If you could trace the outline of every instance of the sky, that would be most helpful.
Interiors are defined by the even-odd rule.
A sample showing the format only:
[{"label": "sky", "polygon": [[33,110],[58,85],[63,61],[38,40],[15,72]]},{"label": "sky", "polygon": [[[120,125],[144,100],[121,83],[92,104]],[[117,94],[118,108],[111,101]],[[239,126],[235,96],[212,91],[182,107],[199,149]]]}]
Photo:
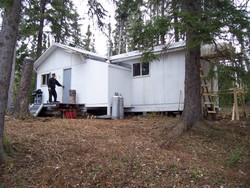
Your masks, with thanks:
[{"label": "sky", "polygon": [[[107,54],[107,42],[108,38],[101,32],[100,31],[97,27],[92,25],[93,24],[93,21],[88,18],[88,14],[87,13],[88,9],[87,4],[87,0],[73,0],[73,1],[77,8],[78,12],[79,13],[81,17],[85,18],[82,23],[83,24],[82,28],[83,36],[86,33],[88,24],[89,24],[93,26],[91,31],[95,36],[95,48],[98,54],[105,55]],[[114,16],[114,11],[115,9],[114,5],[111,4],[109,0],[98,0],[98,2],[100,2],[108,12],[108,13],[111,17],[111,26],[113,30],[114,28],[115,21]],[[246,0],[234,0],[237,5],[241,5],[244,1],[245,4]],[[109,20],[108,15],[107,18],[106,22],[108,25]],[[249,10],[249,6],[250,2],[248,2],[248,8]]]},{"label": "sky", "polygon": [[[83,18],[84,18],[82,21],[82,34],[85,35],[85,32],[86,34],[88,24],[90,24],[92,27],[92,33],[94,33],[95,39],[95,47],[98,54],[102,55],[106,55],[107,53],[107,42],[108,38],[98,29],[96,25],[93,26],[93,22],[92,20],[88,18],[87,10],[88,10],[87,4],[87,0],[73,0],[73,1],[77,8],[77,10],[82,19]],[[111,4],[109,0],[98,0],[98,2],[102,3],[104,7],[108,12],[108,16],[109,14],[111,17],[111,24],[113,30],[114,28],[115,21],[114,18],[114,9],[115,11],[114,5]],[[245,0],[236,0],[234,1],[238,3],[236,4],[242,4],[240,3],[247,1]],[[107,15],[107,19],[106,22],[108,25],[109,19],[109,18]],[[2,21],[0,16],[0,25]],[[250,1],[248,4],[248,10],[249,8]]]},{"label": "sky", "polygon": [[[81,31],[82,29],[82,33],[84,36],[87,30],[88,24],[90,24],[92,28],[91,32],[94,33],[95,39],[95,48],[97,53],[101,55],[106,55],[107,53],[107,42],[108,38],[98,29],[96,25],[93,25],[93,20],[89,19],[87,12],[88,10],[87,4],[87,0],[73,0],[73,1],[76,6],[78,13],[81,17],[82,18],[84,18],[81,23],[82,24]],[[103,4],[105,9],[108,11],[108,14],[106,22],[108,25],[109,19],[109,14],[111,17],[112,22],[111,24],[114,29],[114,5],[113,5],[106,0],[99,0],[99,2]],[[1,25],[2,19],[0,15],[0,27]]]},{"label": "sky", "polygon": [[[88,11],[87,2],[86,0],[73,0],[73,1],[77,8],[78,14],[82,17],[80,18],[84,18],[81,23],[82,25],[82,33],[84,36],[87,30],[88,24],[90,24],[92,28],[90,32],[94,33],[95,39],[95,48],[97,53],[101,55],[106,55],[107,53],[107,42],[108,38],[99,30],[93,20],[89,19],[87,12]],[[104,7],[108,12],[108,15],[106,20],[105,21],[107,25],[111,19],[111,26],[114,30],[114,23],[115,25],[114,16],[114,5],[113,5],[106,0],[99,0],[99,1]],[[109,15],[111,18],[109,19]]]}]

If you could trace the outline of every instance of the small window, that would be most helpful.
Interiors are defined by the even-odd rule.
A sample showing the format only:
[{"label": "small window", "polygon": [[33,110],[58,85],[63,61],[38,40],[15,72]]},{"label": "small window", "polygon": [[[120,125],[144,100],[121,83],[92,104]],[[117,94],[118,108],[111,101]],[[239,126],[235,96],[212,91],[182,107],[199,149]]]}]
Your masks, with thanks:
[{"label": "small window", "polygon": [[142,75],[149,75],[149,63],[148,62],[146,63],[142,63]]},{"label": "small window", "polygon": [[133,74],[134,78],[136,76],[140,76],[149,75],[149,64],[148,62],[146,63],[137,63],[133,64]]},{"label": "small window", "polygon": [[136,63],[134,64],[133,65],[133,76],[140,76],[140,63]]},{"label": "small window", "polygon": [[42,81],[41,85],[47,85],[48,83],[49,77],[50,79],[50,74],[43,74],[42,77]]}]

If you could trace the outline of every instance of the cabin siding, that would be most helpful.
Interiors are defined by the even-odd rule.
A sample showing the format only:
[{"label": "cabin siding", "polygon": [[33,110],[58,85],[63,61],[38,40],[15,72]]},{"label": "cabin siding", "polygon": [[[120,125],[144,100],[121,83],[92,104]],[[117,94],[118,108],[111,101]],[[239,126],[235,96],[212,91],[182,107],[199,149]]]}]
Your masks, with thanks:
[{"label": "cabin siding", "polygon": [[[71,66],[71,60],[72,54],[68,53],[61,49],[57,49],[37,68],[37,88],[42,90],[43,92],[43,96],[42,101],[43,103],[47,103],[48,101],[48,89],[47,85],[42,85],[42,75],[47,74],[55,73],[56,74],[56,78],[59,82],[59,83],[63,84],[63,69],[70,68]],[[57,100],[60,101],[62,101],[62,88],[58,87],[56,88],[58,96]]]},{"label": "cabin siding", "polygon": [[[56,77],[59,82],[63,85],[63,70],[66,69],[71,68],[72,73],[71,76],[71,89],[76,90],[76,99],[77,103],[83,103],[90,106],[97,105],[107,105],[108,101],[107,83],[108,79],[107,73],[108,69],[108,64],[103,62],[98,61],[89,59],[82,59],[79,54],[70,53],[64,50],[59,48],[54,51],[39,67],[37,70],[37,87],[43,91],[43,103],[46,103],[48,99],[48,90],[47,85],[41,85],[42,81],[42,75],[45,74],[56,73]],[[58,101],[62,101],[62,88],[57,86]]]},{"label": "cabin siding", "polygon": [[81,89],[85,88],[86,97],[84,101],[78,101],[81,103],[85,103],[86,106],[107,106],[108,104],[108,64],[102,62],[98,62],[94,60],[89,60],[85,65],[86,69],[83,70],[86,70],[80,73],[82,74],[76,74],[79,76],[75,79],[80,79],[81,75],[85,74],[85,87],[82,86],[82,87],[78,89]]},{"label": "cabin siding", "polygon": [[183,110],[184,86],[185,64],[185,54],[183,50],[181,51],[176,51],[166,55],[161,55],[158,60],[156,60],[150,63],[150,71],[149,75],[144,76],[132,77],[132,111],[168,111]]},{"label": "cabin siding", "polygon": [[131,69],[117,66],[115,65],[109,65],[109,69],[108,78],[109,76],[108,85],[109,101],[110,107],[112,104],[112,97],[113,97],[115,92],[117,92],[123,96],[124,100],[124,107],[131,107]]},{"label": "cabin siding", "polygon": [[[43,90],[43,103],[46,103],[48,99],[48,90],[47,85],[41,85],[41,79],[43,74],[56,73],[58,81],[63,85],[63,77],[64,69],[71,68],[71,89],[76,90],[76,103],[85,104],[86,108],[106,107],[108,115],[111,113],[112,99],[116,91],[123,96],[125,111],[132,112],[163,111],[182,111],[184,104],[185,55],[185,51],[183,43],[173,44],[173,47],[166,51],[159,47],[157,48],[158,60],[149,63],[149,75],[139,76],[133,76],[133,72],[132,68],[134,63],[140,63],[141,52],[133,52],[110,57],[110,62],[106,62],[106,59],[96,54],[84,51],[63,45],[56,44],[47,50],[37,62],[35,68],[37,75],[37,89]],[[57,86],[58,100],[62,102],[63,89]],[[120,65],[127,65],[126,67]]]}]

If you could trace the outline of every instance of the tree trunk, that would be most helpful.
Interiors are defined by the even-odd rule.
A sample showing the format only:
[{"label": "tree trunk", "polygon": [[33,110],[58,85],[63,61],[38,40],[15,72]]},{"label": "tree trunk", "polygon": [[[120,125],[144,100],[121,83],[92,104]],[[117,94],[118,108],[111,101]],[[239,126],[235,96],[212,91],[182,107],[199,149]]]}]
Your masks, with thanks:
[{"label": "tree trunk", "polygon": [[244,55],[245,59],[244,57],[245,61],[247,72],[250,72],[250,62],[248,58],[248,57],[245,56],[247,55]]},{"label": "tree trunk", "polygon": [[[12,65],[11,76],[9,88],[8,95],[7,113],[12,113],[10,112],[14,109],[13,108],[15,97],[14,91],[15,77],[15,51],[14,54],[13,63]],[[16,52],[16,49],[15,50]]]},{"label": "tree trunk", "polygon": [[5,118],[5,111],[7,106],[8,94],[9,87],[10,81],[11,70],[13,62],[14,51],[18,32],[18,27],[20,19],[21,5],[21,0],[14,0],[12,6],[10,7],[5,8],[5,12],[3,17],[2,28],[1,32],[0,33],[0,92],[0,146],[0,164],[3,163],[4,150],[3,145],[4,128]]},{"label": "tree trunk", "polygon": [[[185,89],[184,110],[181,119],[187,127],[187,128],[191,128],[197,121],[201,120],[202,116],[201,95],[201,89],[200,66],[200,62],[201,50],[200,52],[201,45],[201,41],[197,41],[196,38],[199,34],[197,30],[191,26],[195,23],[191,23],[187,20],[185,20],[185,24],[187,29],[186,32],[186,46],[187,52],[186,50],[185,69]],[[185,3],[185,7],[184,7],[190,16],[196,18],[199,13],[201,7],[200,6],[199,0],[186,0]]]},{"label": "tree trunk", "polygon": [[[172,3],[173,14],[174,24],[177,24],[178,22],[178,15],[177,17],[178,8],[176,0],[174,0]],[[174,34],[175,42],[178,42],[180,40],[179,37],[179,29],[178,27],[174,25]]]},{"label": "tree trunk", "polygon": [[44,21],[45,17],[44,19],[45,8],[47,3],[47,0],[42,0],[41,3],[42,4],[41,7],[41,15],[39,27],[38,37],[37,42],[37,46],[36,59],[37,59],[41,56],[42,52],[42,47],[43,35]]},{"label": "tree trunk", "polygon": [[125,20],[123,19],[121,19],[120,22],[119,34],[118,47],[118,54],[121,54],[123,51],[123,36],[124,30]]},{"label": "tree trunk", "polygon": [[29,114],[28,104],[29,102],[29,94],[32,78],[33,64],[33,60],[29,59],[24,59],[22,70],[22,75],[19,86],[19,89],[16,95],[16,100],[14,108],[14,116],[18,118],[22,118],[28,116]]},{"label": "tree trunk", "polygon": [[200,45],[193,47],[189,48],[193,33],[187,32],[186,35],[187,39],[186,40],[186,44],[187,48],[185,64],[185,94],[184,105],[184,109],[183,113],[181,117],[182,121],[186,124],[188,128],[190,128],[198,121],[202,118],[202,114],[201,95],[201,89],[200,68]]},{"label": "tree trunk", "polygon": [[[246,54],[244,52],[244,55],[246,63],[247,71],[250,72],[250,61]],[[250,54],[250,50],[249,52],[250,48],[250,35],[248,38],[248,48],[247,46],[248,50],[248,54]]]},{"label": "tree trunk", "polygon": [[[184,108],[184,112],[182,118],[185,123],[191,128],[195,122],[199,121],[202,117],[201,93],[201,82],[200,73],[201,47],[202,39],[198,40],[196,38],[200,36],[198,29],[194,29],[192,25],[196,23],[190,23],[186,19],[185,23],[187,27],[186,36],[186,48],[187,48],[185,64],[185,93]],[[199,17],[201,9],[200,0],[186,0],[186,9],[190,16],[191,17]],[[196,18],[198,22],[200,20]]]},{"label": "tree trunk", "polygon": [[[161,17],[164,17],[165,15],[165,0],[161,0]],[[161,44],[165,44],[165,34],[161,34],[160,37],[160,42]]]},{"label": "tree trunk", "polygon": [[[181,117],[179,122],[173,127],[171,131],[167,130],[168,131],[166,141],[163,145],[168,145],[172,143],[186,131],[202,120],[201,92],[200,64],[200,57],[201,53],[200,49],[201,45],[200,42],[196,40],[196,37],[199,36],[197,30],[192,27],[194,23],[190,23],[187,18],[185,21],[186,31],[186,46],[185,69],[185,90],[184,109]],[[191,18],[197,17],[197,13],[199,10],[199,0],[185,0],[183,8]]]}]

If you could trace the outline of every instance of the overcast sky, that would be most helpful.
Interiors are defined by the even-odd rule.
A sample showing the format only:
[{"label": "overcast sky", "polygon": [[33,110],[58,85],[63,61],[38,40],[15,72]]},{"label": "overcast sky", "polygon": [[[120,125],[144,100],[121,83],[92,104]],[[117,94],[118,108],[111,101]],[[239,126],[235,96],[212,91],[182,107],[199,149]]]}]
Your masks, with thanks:
[{"label": "overcast sky", "polygon": [[[90,24],[90,25],[92,28],[91,32],[94,33],[95,37],[95,48],[98,54],[105,55],[107,54],[107,42],[108,38],[100,31],[99,30],[93,20],[89,19],[87,12],[88,10],[87,4],[87,0],[73,0],[77,8],[79,15],[83,18],[84,18],[81,24],[82,24],[82,32],[85,36],[85,32],[86,34],[88,24]],[[111,29],[114,29],[114,5],[113,5],[106,0],[99,0],[99,2],[103,4],[104,8],[108,11],[108,15],[106,21],[105,19],[106,24],[108,24],[110,19],[109,18],[109,14],[111,17],[111,24],[113,28]]]},{"label": "overcast sky", "polygon": [[[107,40],[108,40],[102,32],[100,32],[96,25],[92,25],[95,24],[93,21],[88,18],[88,14],[87,13],[88,9],[87,4],[87,0],[73,0],[77,8],[78,12],[78,14],[82,17],[80,18],[84,18],[82,21],[82,34],[85,35],[85,32],[86,34],[88,24],[90,24],[92,28],[92,33],[94,33],[95,37],[95,47],[98,54],[105,55],[107,54]],[[103,3],[105,9],[109,11],[108,14],[110,14],[112,22],[111,23],[112,27],[114,27],[114,6],[110,3],[108,3],[108,0],[99,0],[99,2]],[[106,23],[109,23],[109,18],[107,15],[107,18]],[[0,17],[0,29],[1,27],[1,21],[2,23],[1,15]]]},{"label": "overcast sky", "polygon": [[[77,8],[79,15],[83,18],[84,18],[82,22],[82,34],[85,35],[85,32],[86,34],[88,24],[90,24],[92,28],[92,33],[94,33],[95,37],[95,46],[97,53],[101,54],[102,55],[106,55],[107,51],[107,37],[105,37],[105,35],[101,33],[97,27],[98,26],[93,26],[93,21],[88,18],[87,11],[88,9],[87,4],[87,0],[73,0]],[[114,16],[114,4],[113,6],[110,2],[109,4],[109,0],[99,0],[99,2],[101,2],[106,10],[107,10],[111,17],[111,21],[112,29],[114,29],[114,23],[115,25]],[[246,2],[246,0],[235,0],[235,3],[236,1],[238,5],[242,3],[242,2]],[[109,21],[108,15],[107,18],[106,23],[110,22]],[[0,27],[2,21],[0,15]],[[249,10],[249,6],[250,2],[248,2],[248,8]]]}]

